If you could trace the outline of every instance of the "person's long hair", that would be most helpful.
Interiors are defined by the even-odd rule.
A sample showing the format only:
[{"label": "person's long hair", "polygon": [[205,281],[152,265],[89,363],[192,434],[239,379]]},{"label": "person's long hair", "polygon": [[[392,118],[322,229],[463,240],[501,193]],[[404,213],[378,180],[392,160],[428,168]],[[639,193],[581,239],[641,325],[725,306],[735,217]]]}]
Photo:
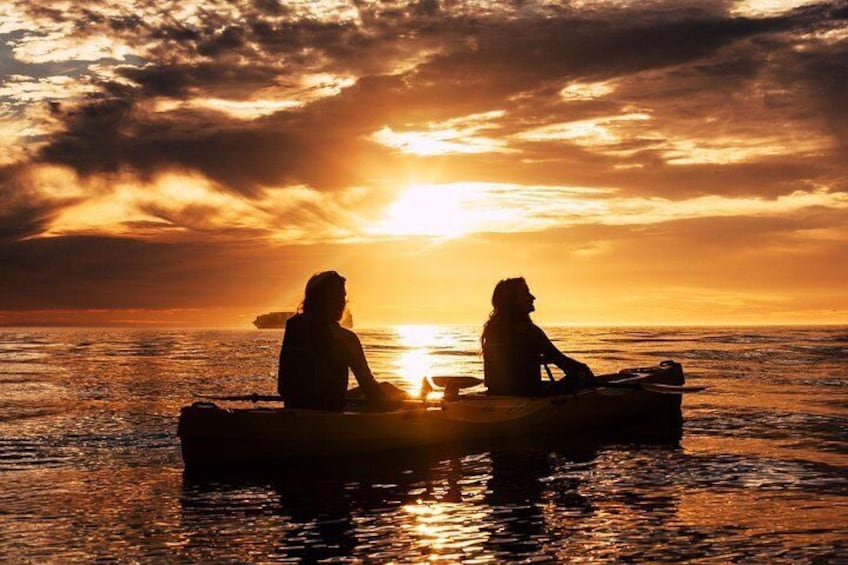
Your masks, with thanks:
[{"label": "person's long hair", "polygon": [[493,308],[484,326],[481,338],[481,345],[484,350],[495,332],[502,331],[514,322],[529,319],[529,313],[518,307],[518,297],[527,290],[527,282],[522,276],[500,280],[496,285],[493,291],[491,302]]},{"label": "person's long hair", "polygon": [[325,322],[339,321],[343,314],[346,303],[345,283],[346,279],[334,271],[326,271],[314,274],[308,281],[305,288],[304,297],[299,309],[303,314],[315,320]]}]

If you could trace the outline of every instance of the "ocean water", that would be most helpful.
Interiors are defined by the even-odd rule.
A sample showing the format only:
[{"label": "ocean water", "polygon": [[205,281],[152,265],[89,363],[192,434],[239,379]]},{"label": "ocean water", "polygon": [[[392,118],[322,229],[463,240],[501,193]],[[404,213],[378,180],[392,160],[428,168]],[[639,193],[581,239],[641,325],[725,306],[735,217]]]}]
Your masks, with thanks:
[{"label": "ocean water", "polygon": [[[559,562],[848,563],[848,327],[731,328],[546,328],[555,343],[601,373],[673,359],[683,363],[688,383],[710,386],[706,392],[684,395],[684,434],[679,444],[618,443],[549,448],[512,446],[481,451],[379,459],[361,468],[291,466],[255,476],[198,480],[184,476],[175,429],[180,407],[204,395],[274,393],[279,330],[0,329],[0,563],[138,562],[283,562],[444,563]],[[481,374],[477,327],[405,326],[358,331],[376,376],[415,392],[423,374]]]}]

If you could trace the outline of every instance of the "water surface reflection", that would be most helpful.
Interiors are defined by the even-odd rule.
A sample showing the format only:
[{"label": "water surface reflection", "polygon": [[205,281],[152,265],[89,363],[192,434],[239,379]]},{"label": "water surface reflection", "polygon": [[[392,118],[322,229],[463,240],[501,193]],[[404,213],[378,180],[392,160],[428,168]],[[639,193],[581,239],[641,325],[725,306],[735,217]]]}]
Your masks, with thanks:
[{"label": "water surface reflection", "polygon": [[[587,444],[553,449],[536,446],[513,446],[476,453],[464,453],[460,447],[450,451],[405,453],[374,458],[346,460],[344,466],[329,463],[303,464],[233,476],[185,476],[181,498],[181,525],[192,539],[244,548],[244,540],[257,534],[249,532],[246,526],[272,528],[278,536],[272,542],[277,557],[311,561],[346,558],[410,562],[463,562],[517,560],[557,560],[572,539],[595,548],[606,543],[607,530],[583,532],[586,520],[620,519],[619,511],[607,517],[584,491],[604,491],[590,483],[605,480],[596,476],[598,445]],[[647,511],[670,505],[665,499],[652,500],[653,508],[635,499],[626,502]],[[219,529],[222,515],[231,518],[230,543],[224,542],[227,534]],[[650,445],[650,449],[677,450],[677,444]]]},{"label": "water surface reflection", "polygon": [[[603,373],[673,358],[683,363],[690,383],[711,386],[707,392],[684,397],[685,428],[680,444],[624,439],[581,446],[552,444],[495,445],[402,458],[292,466],[248,477],[183,477],[175,428],[179,408],[204,394],[273,393],[280,332],[195,330],[33,329],[0,332],[0,562],[64,563],[69,562],[414,562],[680,562],[837,563],[848,554],[848,376],[846,372],[846,328],[551,328],[549,334],[559,346]],[[358,330],[375,374],[415,393],[422,373],[480,375],[479,327],[443,326]]]}]

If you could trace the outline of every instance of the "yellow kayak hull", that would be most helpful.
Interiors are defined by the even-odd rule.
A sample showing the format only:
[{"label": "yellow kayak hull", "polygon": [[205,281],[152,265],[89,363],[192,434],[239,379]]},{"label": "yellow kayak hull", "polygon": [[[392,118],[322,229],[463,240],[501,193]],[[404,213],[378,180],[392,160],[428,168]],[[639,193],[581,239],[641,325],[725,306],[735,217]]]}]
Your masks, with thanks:
[{"label": "yellow kayak hull", "polygon": [[600,379],[609,384],[571,394],[540,397],[502,397],[471,393],[430,407],[417,402],[406,402],[403,407],[385,412],[362,411],[331,412],[280,408],[223,408],[211,403],[198,403],[182,408],[178,429],[185,467],[216,467],[258,462],[296,460],[312,457],[355,455],[490,439],[500,440],[525,436],[555,435],[560,438],[581,438],[606,430],[658,421],[670,427],[681,424],[681,395],[655,392],[641,388],[641,383],[660,383],[670,389],[685,383],[682,367],[676,362],[665,362],[657,367],[630,369]]}]

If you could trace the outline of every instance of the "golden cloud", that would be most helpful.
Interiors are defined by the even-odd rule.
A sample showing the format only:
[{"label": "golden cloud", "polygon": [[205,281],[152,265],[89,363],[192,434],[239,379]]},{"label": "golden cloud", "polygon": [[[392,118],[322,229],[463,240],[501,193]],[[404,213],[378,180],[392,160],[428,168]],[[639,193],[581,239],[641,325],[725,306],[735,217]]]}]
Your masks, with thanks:
[{"label": "golden cloud", "polygon": [[479,132],[496,127],[495,120],[503,117],[506,112],[500,111],[488,112],[463,116],[443,121],[426,123],[426,130],[418,130],[398,132],[387,126],[372,134],[370,138],[378,143],[398,150],[404,153],[422,156],[441,155],[455,153],[473,154],[478,153],[503,153],[510,152],[506,140],[477,135]]}]

